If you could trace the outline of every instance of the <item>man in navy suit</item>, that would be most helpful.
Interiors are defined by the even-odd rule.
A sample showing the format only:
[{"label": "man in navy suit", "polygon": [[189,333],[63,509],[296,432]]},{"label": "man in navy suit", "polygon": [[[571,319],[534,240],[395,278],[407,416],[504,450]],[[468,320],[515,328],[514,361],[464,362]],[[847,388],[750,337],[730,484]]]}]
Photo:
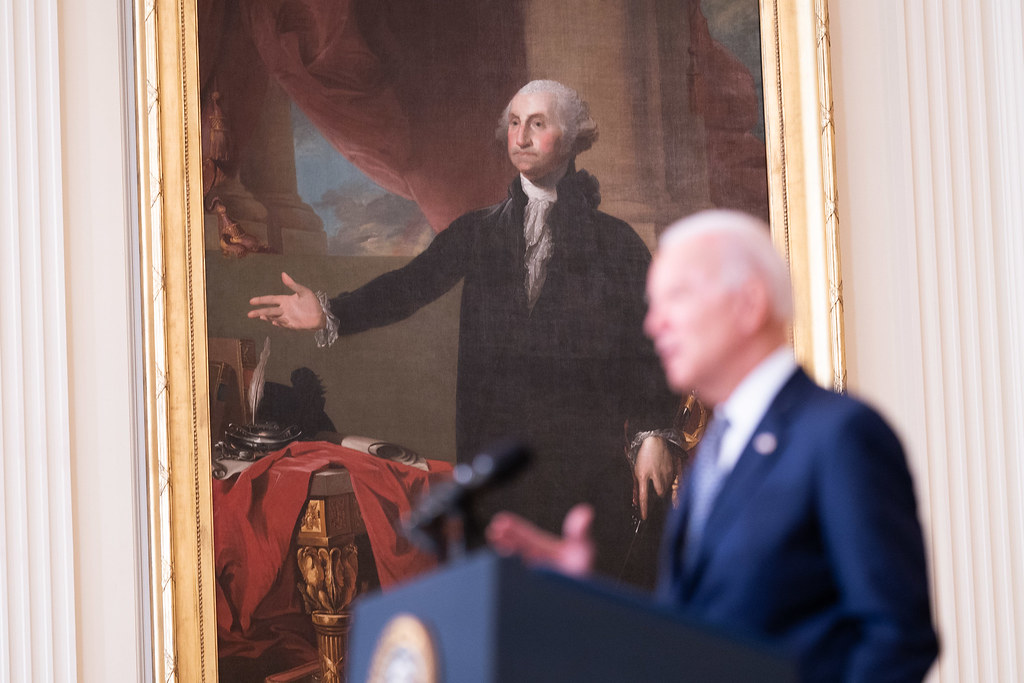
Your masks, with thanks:
[{"label": "man in navy suit", "polygon": [[[793,309],[786,267],[772,246],[767,226],[746,214],[710,210],[681,221],[664,232],[646,282],[649,308],[643,327],[654,342],[670,387],[679,392],[694,390],[714,412],[663,539],[657,599],[688,616],[775,645],[798,659],[802,681],[921,681],[937,655],[938,646],[931,620],[925,556],[911,479],[899,441],[879,415],[858,400],[817,387],[796,364],[786,340]],[[587,574],[594,553],[588,530],[590,511],[582,506],[569,512],[561,539],[547,535],[512,515],[497,516],[488,531],[493,547],[577,575]],[[643,475],[653,480],[671,470],[649,462]]]}]

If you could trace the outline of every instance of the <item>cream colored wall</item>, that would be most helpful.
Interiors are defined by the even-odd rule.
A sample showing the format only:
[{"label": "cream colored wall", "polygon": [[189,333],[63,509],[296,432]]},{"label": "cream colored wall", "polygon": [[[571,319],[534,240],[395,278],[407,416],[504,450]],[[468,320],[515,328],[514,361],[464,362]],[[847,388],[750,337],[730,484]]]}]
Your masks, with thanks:
[{"label": "cream colored wall", "polygon": [[2,387],[0,438],[0,682],[139,680],[144,656],[136,508],[132,472],[138,455],[134,445],[131,314],[125,198],[130,176],[125,167],[117,0],[61,4],[53,0],[6,2],[0,15],[0,269],[0,383]]},{"label": "cream colored wall", "polygon": [[933,678],[948,681],[1024,681],[1024,483],[1019,455],[1024,446],[1024,374],[1019,356],[1024,336],[1024,304],[1018,291],[1024,256],[1019,217],[1024,213],[1024,140],[1018,123],[1024,106],[1024,35],[1020,1],[948,0],[831,0],[830,5],[846,322],[850,390],[870,398],[893,420],[908,446],[927,534],[943,653]]},{"label": "cream colored wall", "polygon": [[142,577],[147,560],[137,502],[138,470],[143,461],[138,439],[140,413],[136,360],[140,343],[132,264],[137,257],[132,235],[137,223],[128,203],[136,179],[127,164],[126,116],[133,99],[126,83],[134,76],[122,61],[122,3],[117,0],[92,0],[86,2],[61,1],[57,3],[61,50],[61,130],[63,145],[69,396],[75,549],[75,608],[77,616],[78,680],[84,683],[112,681],[141,681],[151,677],[147,659],[146,585]]}]

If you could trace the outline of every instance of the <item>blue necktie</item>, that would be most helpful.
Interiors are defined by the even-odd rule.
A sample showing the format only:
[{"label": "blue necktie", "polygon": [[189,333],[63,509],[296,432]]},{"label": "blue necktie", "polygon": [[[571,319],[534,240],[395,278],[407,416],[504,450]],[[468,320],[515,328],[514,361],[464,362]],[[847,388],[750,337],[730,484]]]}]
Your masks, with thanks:
[{"label": "blue necktie", "polygon": [[720,466],[719,459],[722,439],[729,426],[728,420],[724,417],[714,416],[708,426],[698,449],[692,474],[693,479],[687,525],[684,555],[684,565],[688,570],[695,562],[706,522],[727,471]]}]

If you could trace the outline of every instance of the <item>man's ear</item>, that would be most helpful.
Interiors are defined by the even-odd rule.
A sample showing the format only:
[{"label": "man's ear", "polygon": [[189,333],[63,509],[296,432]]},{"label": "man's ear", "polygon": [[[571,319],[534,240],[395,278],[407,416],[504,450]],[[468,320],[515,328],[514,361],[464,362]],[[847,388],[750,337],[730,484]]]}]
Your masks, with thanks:
[{"label": "man's ear", "polygon": [[772,317],[770,295],[767,285],[757,278],[749,278],[738,290],[739,312],[739,325],[744,333],[753,334],[766,326]]}]

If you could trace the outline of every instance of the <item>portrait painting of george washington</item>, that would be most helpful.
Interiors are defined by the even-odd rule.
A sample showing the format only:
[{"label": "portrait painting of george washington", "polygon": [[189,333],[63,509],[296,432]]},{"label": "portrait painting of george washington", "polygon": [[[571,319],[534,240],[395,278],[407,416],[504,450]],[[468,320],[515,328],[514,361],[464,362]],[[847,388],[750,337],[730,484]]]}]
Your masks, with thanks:
[{"label": "portrait painting of george washington", "polygon": [[[523,442],[531,452],[530,466],[512,482],[475,502],[480,525],[498,509],[513,509],[552,531],[577,501],[593,503],[601,573],[643,587],[651,585],[661,517],[672,499],[672,487],[636,465],[647,458],[674,474],[684,465],[699,429],[700,408],[671,393],[643,330],[645,275],[659,231],[680,217],[708,207],[737,208],[772,221],[777,216],[762,63],[764,21],[757,0],[606,1],[461,0],[433,3],[356,0],[198,0],[194,9],[197,55],[194,121],[201,153],[202,326],[209,368],[209,437],[214,459],[212,496],[218,656],[222,682],[271,676],[316,657],[317,640],[305,612],[326,604],[306,601],[323,572],[302,549],[313,499],[353,491],[358,504],[343,548],[322,566],[351,577],[350,592],[327,601],[338,608],[357,591],[390,586],[434,565],[431,557],[400,534],[400,520],[446,471],[507,437]],[[290,433],[289,440],[241,458],[226,445],[239,426]],[[325,468],[344,468],[352,481],[317,479]],[[249,560],[268,547],[274,562],[258,567]],[[269,484],[291,477],[286,500]]]}]

